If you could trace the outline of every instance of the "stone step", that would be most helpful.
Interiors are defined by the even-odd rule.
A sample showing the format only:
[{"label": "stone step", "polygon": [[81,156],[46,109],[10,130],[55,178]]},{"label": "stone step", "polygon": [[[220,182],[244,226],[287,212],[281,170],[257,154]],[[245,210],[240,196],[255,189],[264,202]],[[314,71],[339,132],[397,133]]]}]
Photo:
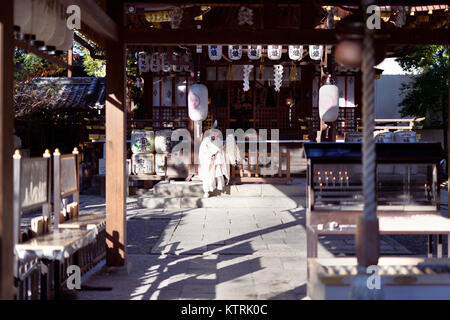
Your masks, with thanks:
[{"label": "stone step", "polygon": [[249,197],[217,196],[212,196],[208,198],[196,197],[159,197],[150,195],[139,197],[137,202],[140,207],[152,209],[157,209],[161,208],[168,209],[199,208],[284,208],[288,209],[302,207],[306,207],[306,197],[302,196],[298,197]]},{"label": "stone step", "polygon": [[[304,180],[299,180],[295,179],[293,184],[288,185],[286,184],[248,183],[231,185],[227,185],[222,191],[217,190],[211,195],[219,196],[226,195],[236,197],[298,197],[306,195],[306,186]],[[202,183],[199,181],[184,182],[172,181],[170,183],[163,181],[154,186],[153,194],[157,197],[203,197],[203,192]]]}]

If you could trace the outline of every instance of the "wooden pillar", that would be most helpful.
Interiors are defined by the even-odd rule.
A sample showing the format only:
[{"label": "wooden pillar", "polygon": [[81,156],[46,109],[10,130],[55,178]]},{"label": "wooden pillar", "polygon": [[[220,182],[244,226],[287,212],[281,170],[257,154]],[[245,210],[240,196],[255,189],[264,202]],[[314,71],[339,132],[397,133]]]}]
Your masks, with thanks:
[{"label": "wooden pillar", "polygon": [[[447,134],[448,136],[447,141],[448,147],[447,145],[447,150],[449,151],[447,155],[447,165],[448,181],[447,185],[448,197],[448,201],[447,206],[450,202],[450,151],[450,63],[449,61],[449,65],[448,84],[449,86],[448,91],[449,89],[448,96],[449,94],[448,103],[448,112],[447,114],[448,118]],[[447,46],[447,54],[450,54],[450,46]],[[450,219],[450,210],[448,210],[448,216]],[[450,240],[450,234],[447,239]],[[450,241],[447,242],[450,244]],[[450,250],[447,251],[450,252]]]},{"label": "wooden pillar", "polygon": [[[107,240],[107,249],[106,262],[108,266],[121,266],[125,264],[126,254],[126,148],[126,59],[125,46],[121,38],[116,42],[111,40],[107,40],[106,47],[106,113],[105,117],[106,143],[106,210],[107,218],[106,222]],[[108,13],[120,26],[123,12],[121,4],[110,0],[107,4]]]},{"label": "wooden pillar", "polygon": [[0,299],[13,299],[13,293],[13,202],[13,161],[12,163],[13,147],[14,114],[13,99],[13,52],[14,48],[13,39],[13,0],[2,1],[2,10],[0,10],[0,178],[0,282]]},{"label": "wooden pillar", "polygon": [[67,57],[69,68],[67,72],[68,78],[72,78],[73,74],[73,68],[72,70],[73,64],[73,47],[70,49],[69,50],[67,54]]}]

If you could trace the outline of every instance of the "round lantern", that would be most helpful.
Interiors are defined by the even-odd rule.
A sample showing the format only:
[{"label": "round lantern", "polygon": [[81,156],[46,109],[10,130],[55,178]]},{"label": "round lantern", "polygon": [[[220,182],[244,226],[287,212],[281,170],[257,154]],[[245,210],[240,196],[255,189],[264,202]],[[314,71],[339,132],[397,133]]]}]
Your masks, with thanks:
[{"label": "round lantern", "polygon": [[181,60],[181,55],[178,53],[173,52],[172,55],[172,61],[176,62],[172,65],[172,70],[175,72],[181,72],[183,68],[182,69]]},{"label": "round lantern", "polygon": [[321,45],[310,45],[309,48],[309,54],[311,59],[314,60],[321,60],[323,53],[323,46]]},{"label": "round lantern", "polygon": [[257,60],[261,58],[262,52],[262,45],[249,45],[247,50],[248,58],[252,60]]},{"label": "round lantern", "polygon": [[209,59],[213,61],[217,61],[221,59],[222,55],[222,46],[220,45],[209,45],[208,48],[208,53]]},{"label": "round lantern", "polygon": [[289,45],[289,51],[288,49],[289,57],[290,59],[296,61],[300,60],[302,58],[303,54],[303,46],[299,45]]},{"label": "round lantern", "polygon": [[195,84],[189,87],[188,100],[188,110],[189,118],[194,121],[202,121],[206,119],[208,115],[208,90],[206,86],[202,84]]},{"label": "round lantern", "polygon": [[278,60],[281,58],[282,54],[282,46],[280,45],[269,45],[268,48],[268,58],[271,60]]},{"label": "round lantern", "polygon": [[32,15],[32,1],[30,0],[15,0],[14,3],[14,24],[16,31],[24,32],[23,31],[24,26],[28,23],[30,23]]},{"label": "round lantern", "polygon": [[[44,44],[50,40],[58,27],[57,10],[57,0],[46,0],[48,10],[45,26],[41,32],[36,34],[36,38],[35,45],[39,46],[40,49],[45,48]],[[46,49],[41,49],[44,50]]]},{"label": "round lantern", "polygon": [[47,18],[50,13],[50,7],[48,6],[46,1],[38,0],[32,0],[32,12],[31,23],[29,26],[28,30],[24,30],[26,40],[31,40],[32,45],[40,46],[44,45],[42,41],[37,41],[36,35],[41,35],[45,28],[47,22]]},{"label": "round lantern", "polygon": [[38,48],[41,50],[49,51],[49,54],[54,54],[57,47],[61,47],[65,39],[66,31],[66,24],[64,8],[59,2],[56,2],[54,11],[56,18],[56,26],[54,32],[49,39],[45,42],[45,46]]},{"label": "round lantern", "polygon": [[339,109],[339,90],[337,86],[332,84],[329,81],[319,89],[319,115],[321,119],[325,122],[331,122],[335,121],[338,117]]},{"label": "round lantern", "polygon": [[242,45],[234,45],[232,46],[228,46],[228,55],[231,60],[237,60],[241,59],[242,55]]}]

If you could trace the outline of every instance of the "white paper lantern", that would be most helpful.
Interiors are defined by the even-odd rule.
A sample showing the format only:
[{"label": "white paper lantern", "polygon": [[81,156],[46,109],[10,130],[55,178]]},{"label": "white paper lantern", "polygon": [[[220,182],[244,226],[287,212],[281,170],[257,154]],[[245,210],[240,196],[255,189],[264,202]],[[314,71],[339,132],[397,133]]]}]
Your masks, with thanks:
[{"label": "white paper lantern", "polygon": [[15,0],[14,3],[14,26],[18,27],[23,34],[23,30],[24,26],[30,23],[32,15],[32,0]]},{"label": "white paper lantern", "polygon": [[262,45],[249,45],[248,47],[247,54],[249,59],[253,60],[257,60],[261,58],[262,52]]},{"label": "white paper lantern", "polygon": [[32,13],[31,22],[26,28],[23,32],[25,35],[26,39],[35,41],[36,35],[42,33],[45,27],[48,14],[49,16],[50,9],[47,5],[46,1],[40,0],[32,0]]},{"label": "white paper lantern", "polygon": [[222,46],[220,45],[209,45],[208,48],[208,53],[209,59],[213,61],[217,61],[221,59],[222,57]]},{"label": "white paper lantern", "polygon": [[52,51],[56,50],[56,47],[61,47],[65,39],[66,29],[66,24],[64,8],[58,1],[56,4],[55,10],[56,20],[56,26],[57,24],[55,31],[49,39],[45,42],[47,52],[48,51]]},{"label": "white paper lantern", "polygon": [[323,46],[321,45],[310,45],[309,48],[309,54],[311,59],[314,60],[321,60],[323,55]]},{"label": "white paper lantern", "polygon": [[303,46],[299,45],[289,45],[289,51],[288,49],[289,54],[289,58],[292,60],[297,61],[301,59],[303,55]]},{"label": "white paper lantern", "polygon": [[149,55],[145,52],[139,52],[138,57],[138,66],[139,72],[143,73],[145,72],[149,72],[150,68],[150,60]]},{"label": "white paper lantern", "polygon": [[202,121],[206,119],[208,115],[208,90],[206,86],[202,84],[195,84],[189,87],[188,100],[188,110],[189,118],[194,121]]},{"label": "white paper lantern", "polygon": [[153,52],[151,56],[150,64],[150,68],[151,72],[152,72],[156,73],[161,71],[161,63],[160,59],[159,54],[158,52]]},{"label": "white paper lantern", "polygon": [[58,7],[57,6],[57,1],[55,0],[48,0],[46,1],[47,11],[46,22],[44,27],[42,31],[41,32],[36,34],[36,40],[40,41],[42,43],[36,43],[42,46],[53,36],[53,35],[56,31],[56,29],[61,26],[58,26],[57,11]]},{"label": "white paper lantern", "polygon": [[181,58],[180,54],[178,54],[174,52],[173,54],[172,52],[172,60],[176,63],[172,65],[172,70],[175,72],[181,72],[183,69],[181,65]]},{"label": "white paper lantern", "polygon": [[161,53],[161,68],[163,72],[170,72],[172,68],[167,58],[167,53],[163,52],[165,53]]},{"label": "white paper lantern", "polygon": [[335,121],[338,117],[339,109],[339,90],[337,86],[332,84],[325,84],[320,88],[319,93],[319,115],[322,120],[326,122],[331,122]]},{"label": "white paper lantern", "polygon": [[280,45],[269,45],[268,48],[268,58],[271,60],[278,60],[281,58],[282,54],[282,46]]},{"label": "white paper lantern", "polygon": [[228,57],[232,60],[237,60],[241,59],[242,55],[242,45],[235,45],[231,46],[228,46]]}]

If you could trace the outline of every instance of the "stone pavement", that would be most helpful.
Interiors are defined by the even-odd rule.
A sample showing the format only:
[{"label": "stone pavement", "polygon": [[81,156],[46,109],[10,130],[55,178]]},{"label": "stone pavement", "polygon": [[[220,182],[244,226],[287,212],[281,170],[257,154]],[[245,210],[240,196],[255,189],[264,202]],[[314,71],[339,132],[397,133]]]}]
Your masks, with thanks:
[{"label": "stone pavement", "polygon": [[[135,199],[129,198],[127,202],[127,237],[128,267],[123,269],[103,268],[82,283],[92,289],[99,287],[111,287],[109,291],[82,290],[78,294],[79,299],[216,299],[303,299],[306,294],[306,253],[305,210],[301,208],[291,210],[267,208],[224,209],[212,208],[184,209],[185,210],[143,209],[138,207]],[[319,247],[319,257],[338,255],[354,254],[354,240],[352,236],[344,237],[321,237]],[[389,237],[382,237],[381,246],[382,254],[409,254],[408,249]],[[92,196],[84,196],[81,200],[81,208],[86,212],[101,210],[105,200]]]}]

